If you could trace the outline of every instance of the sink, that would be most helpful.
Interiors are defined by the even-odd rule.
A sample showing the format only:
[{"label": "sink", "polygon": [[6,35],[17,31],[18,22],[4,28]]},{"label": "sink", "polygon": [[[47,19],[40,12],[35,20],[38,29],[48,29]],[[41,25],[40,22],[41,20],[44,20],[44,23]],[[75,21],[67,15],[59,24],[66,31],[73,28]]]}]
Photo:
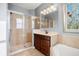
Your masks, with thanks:
[{"label": "sink", "polygon": [[46,32],[48,31],[44,32],[46,31],[35,30],[34,33],[44,35],[49,36],[58,35],[58,33],[56,32]]}]

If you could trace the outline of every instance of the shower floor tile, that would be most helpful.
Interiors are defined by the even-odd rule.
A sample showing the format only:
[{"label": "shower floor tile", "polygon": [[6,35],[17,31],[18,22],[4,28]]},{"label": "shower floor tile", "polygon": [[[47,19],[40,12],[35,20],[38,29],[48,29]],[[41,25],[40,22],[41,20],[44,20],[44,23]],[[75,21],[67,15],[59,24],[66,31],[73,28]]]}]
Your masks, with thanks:
[{"label": "shower floor tile", "polygon": [[25,50],[16,54],[12,55],[15,56],[44,56],[44,54],[43,54],[34,48],[30,48],[32,49]]}]

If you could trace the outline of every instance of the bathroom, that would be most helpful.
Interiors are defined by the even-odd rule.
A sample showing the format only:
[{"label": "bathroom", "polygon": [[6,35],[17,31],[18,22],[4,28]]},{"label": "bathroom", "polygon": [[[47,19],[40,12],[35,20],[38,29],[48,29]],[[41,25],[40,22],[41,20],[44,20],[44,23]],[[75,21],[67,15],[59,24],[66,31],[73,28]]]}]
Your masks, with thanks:
[{"label": "bathroom", "polygon": [[[0,7],[2,7],[2,13],[3,11],[5,15],[7,19],[7,21],[5,18],[4,22],[5,20],[7,24],[6,30],[7,29],[6,31],[7,35],[5,39],[7,40],[2,40],[2,41],[0,40],[2,42],[7,42],[6,44],[7,50],[6,55],[11,56],[79,56],[79,24],[75,25],[71,25],[74,24],[73,21],[68,27],[66,26],[70,23],[67,23],[68,21],[69,20],[78,19],[78,18],[79,16],[74,16],[76,15],[74,14],[79,15],[78,13],[79,9],[77,8],[79,8],[79,4],[74,4],[74,3],[69,4],[61,3],[2,3]],[[77,22],[74,20],[75,23],[78,23],[79,21]],[[3,17],[3,14],[0,15]],[[3,7],[1,6],[5,6]],[[74,11],[75,9],[75,13]]]}]

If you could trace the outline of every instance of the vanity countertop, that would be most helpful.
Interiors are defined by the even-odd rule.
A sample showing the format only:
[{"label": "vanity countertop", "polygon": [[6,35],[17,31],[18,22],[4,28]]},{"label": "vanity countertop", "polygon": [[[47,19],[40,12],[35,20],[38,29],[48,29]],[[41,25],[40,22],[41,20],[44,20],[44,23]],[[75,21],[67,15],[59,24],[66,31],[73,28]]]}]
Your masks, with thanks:
[{"label": "vanity countertop", "polygon": [[45,31],[36,30],[32,31],[36,34],[41,34],[42,35],[49,36],[58,35],[58,33],[56,32],[48,32],[46,35]]}]

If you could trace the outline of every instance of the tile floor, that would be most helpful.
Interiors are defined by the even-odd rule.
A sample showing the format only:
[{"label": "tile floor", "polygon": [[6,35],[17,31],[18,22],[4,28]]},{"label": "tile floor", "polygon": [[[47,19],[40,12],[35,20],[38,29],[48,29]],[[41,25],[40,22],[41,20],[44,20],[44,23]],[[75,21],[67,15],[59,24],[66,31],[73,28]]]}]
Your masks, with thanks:
[{"label": "tile floor", "polygon": [[13,55],[11,56],[44,56],[44,54],[43,54],[34,48],[33,48],[26,50]]},{"label": "tile floor", "polygon": [[27,42],[27,43],[23,45],[23,44],[11,45],[10,48],[10,52],[12,52],[16,51],[20,49],[27,48],[33,45],[32,44],[31,42]]}]

